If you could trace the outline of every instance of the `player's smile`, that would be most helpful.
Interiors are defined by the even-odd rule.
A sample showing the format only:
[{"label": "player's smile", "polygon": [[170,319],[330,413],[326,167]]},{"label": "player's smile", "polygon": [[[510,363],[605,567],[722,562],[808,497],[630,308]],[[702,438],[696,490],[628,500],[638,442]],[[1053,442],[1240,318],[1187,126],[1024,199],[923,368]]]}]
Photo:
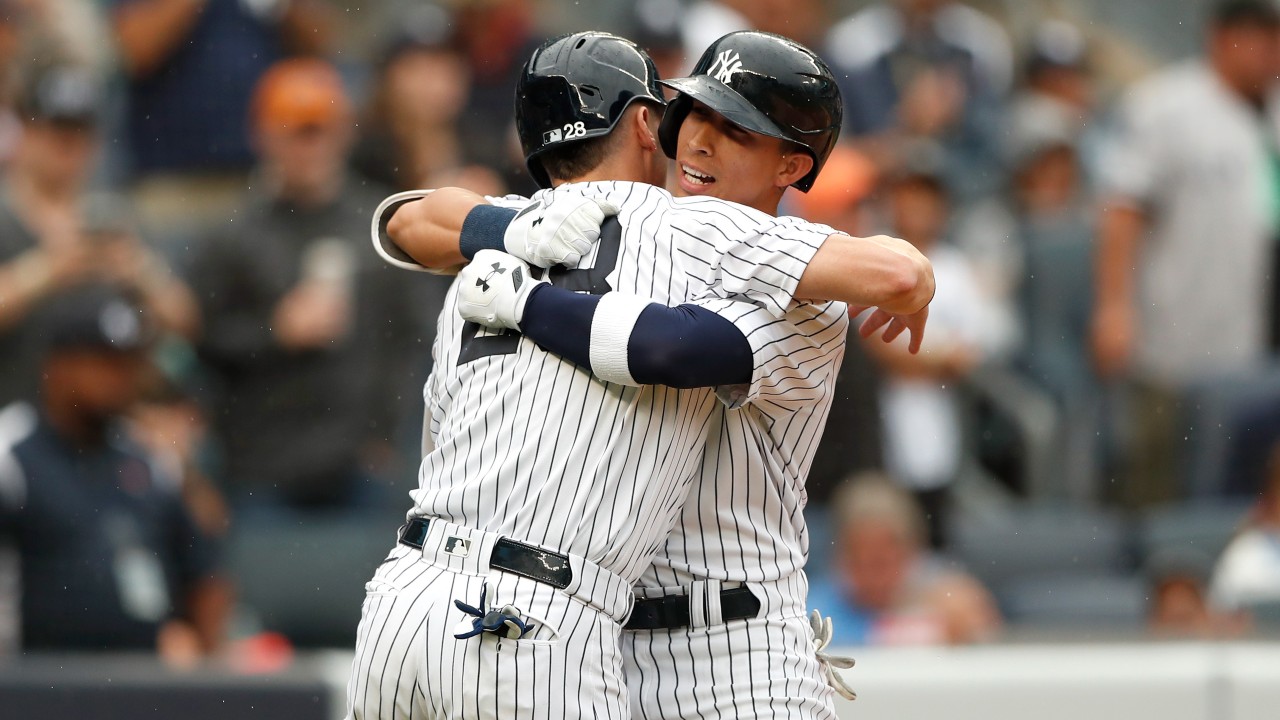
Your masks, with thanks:
[{"label": "player's smile", "polygon": [[715,177],[685,162],[680,162],[679,167],[680,171],[679,182],[682,189],[690,195],[705,193],[710,185],[716,182]]}]

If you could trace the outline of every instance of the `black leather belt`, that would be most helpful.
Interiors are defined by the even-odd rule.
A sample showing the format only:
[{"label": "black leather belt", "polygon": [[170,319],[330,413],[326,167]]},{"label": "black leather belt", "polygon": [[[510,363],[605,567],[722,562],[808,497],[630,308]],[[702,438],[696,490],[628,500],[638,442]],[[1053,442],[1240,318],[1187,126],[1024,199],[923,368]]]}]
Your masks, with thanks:
[{"label": "black leather belt", "polygon": [[[501,538],[495,544],[488,563],[491,567],[535,580],[560,589],[568,588],[573,576],[568,556],[509,539]],[[399,542],[415,548],[422,548],[427,535],[430,520],[423,518],[413,518],[399,529]],[[470,553],[471,539],[458,537],[445,537],[444,552],[464,557]]]},{"label": "black leather belt", "polygon": [[[635,600],[633,612],[623,629],[632,630],[675,629],[690,626],[690,597],[682,595],[670,595],[661,597]],[[745,587],[737,587],[720,591],[722,618],[725,622],[733,620],[752,618],[758,616],[762,603]]]}]

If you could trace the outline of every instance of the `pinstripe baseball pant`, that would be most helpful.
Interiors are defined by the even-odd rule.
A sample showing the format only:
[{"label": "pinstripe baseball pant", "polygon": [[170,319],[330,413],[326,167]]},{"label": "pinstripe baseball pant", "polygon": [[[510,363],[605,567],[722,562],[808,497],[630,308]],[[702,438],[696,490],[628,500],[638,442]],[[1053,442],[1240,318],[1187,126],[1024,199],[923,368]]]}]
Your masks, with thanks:
[{"label": "pinstripe baseball pant", "polygon": [[[498,535],[433,520],[421,550],[399,543],[367,585],[348,692],[348,720],[393,718],[526,719],[592,718],[622,720],[630,718],[619,647],[620,623],[629,614],[632,596],[629,585],[617,575],[570,555],[574,581],[564,590],[488,566],[488,559]],[[454,605],[455,599],[477,607],[483,589],[489,609],[513,605],[534,628],[519,640],[484,632],[464,640],[454,635],[470,626],[470,617]],[[468,543],[467,557],[449,551],[460,537]]]},{"label": "pinstripe baseball pant", "polygon": [[672,629],[625,631],[621,642],[632,714],[637,720],[673,720],[731,718],[806,720],[835,720],[834,695],[817,660],[812,630],[806,616],[807,580],[801,571],[771,583],[744,583],[762,603],[758,617],[724,622],[718,615],[719,581],[696,582],[681,588],[638,590],[637,595],[648,597],[678,593],[690,596],[691,624],[687,627]]}]

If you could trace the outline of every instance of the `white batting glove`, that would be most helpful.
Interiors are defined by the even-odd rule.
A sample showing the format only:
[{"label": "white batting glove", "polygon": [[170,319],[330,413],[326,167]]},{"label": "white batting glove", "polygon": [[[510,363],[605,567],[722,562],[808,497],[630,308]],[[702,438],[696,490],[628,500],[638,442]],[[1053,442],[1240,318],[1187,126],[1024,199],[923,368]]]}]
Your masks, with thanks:
[{"label": "white batting glove", "polygon": [[544,268],[557,265],[575,268],[600,237],[600,228],[606,218],[617,214],[618,209],[609,203],[569,193],[556,193],[552,192],[518,213],[504,233],[504,246],[509,253],[533,265]]},{"label": "white batting glove", "polygon": [[829,654],[825,651],[832,638],[832,621],[830,617],[823,617],[819,611],[814,609],[809,617],[810,625],[814,635],[817,658],[829,685],[835,692],[844,698],[851,701],[856,699],[856,694],[836,669],[851,669],[855,663],[853,658]]},{"label": "white batting glove", "polygon": [[466,320],[479,323],[488,327],[518,330],[529,295],[536,286],[547,281],[532,277],[529,265],[517,257],[496,250],[486,249],[477,253],[471,262],[459,274],[458,280],[459,286],[459,314]]}]

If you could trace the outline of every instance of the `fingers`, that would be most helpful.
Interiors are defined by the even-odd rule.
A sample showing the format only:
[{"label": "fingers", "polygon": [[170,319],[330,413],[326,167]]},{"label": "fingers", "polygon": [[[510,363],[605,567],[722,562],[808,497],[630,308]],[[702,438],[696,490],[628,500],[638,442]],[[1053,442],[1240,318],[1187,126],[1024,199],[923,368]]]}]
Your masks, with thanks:
[{"label": "fingers", "polygon": [[908,327],[899,319],[894,318],[885,330],[882,337],[883,342],[889,343],[901,335]]},{"label": "fingers", "polygon": [[880,309],[877,309],[865,319],[859,329],[860,336],[864,338],[869,337],[892,320],[892,316]]}]

